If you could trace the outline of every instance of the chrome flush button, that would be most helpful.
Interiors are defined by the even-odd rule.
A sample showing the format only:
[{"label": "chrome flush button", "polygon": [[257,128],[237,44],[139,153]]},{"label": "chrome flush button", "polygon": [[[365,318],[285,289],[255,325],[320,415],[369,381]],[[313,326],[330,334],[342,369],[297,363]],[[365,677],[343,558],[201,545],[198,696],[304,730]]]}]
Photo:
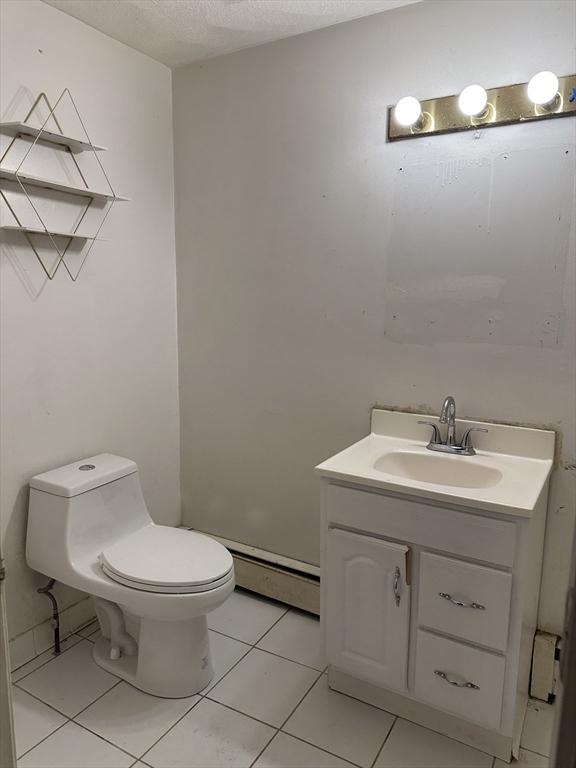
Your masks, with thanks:
[{"label": "chrome flush button", "polygon": [[93,470],[95,469],[95,465],[91,464],[82,464],[84,465],[80,465],[78,469],[81,471],[88,471]]}]

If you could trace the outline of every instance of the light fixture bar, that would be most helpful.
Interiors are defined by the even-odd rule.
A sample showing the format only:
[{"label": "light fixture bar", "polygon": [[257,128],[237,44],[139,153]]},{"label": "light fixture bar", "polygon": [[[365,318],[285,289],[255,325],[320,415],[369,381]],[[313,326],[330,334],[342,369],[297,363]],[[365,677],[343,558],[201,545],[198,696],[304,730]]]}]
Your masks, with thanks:
[{"label": "light fixture bar", "polygon": [[576,75],[558,77],[558,95],[552,104],[541,106],[533,103],[528,96],[527,83],[516,84],[497,88],[487,89],[488,107],[485,112],[477,116],[464,115],[459,106],[459,95],[443,97],[421,101],[422,114],[427,116],[426,120],[412,126],[401,125],[395,118],[394,106],[388,107],[388,118],[387,141],[395,141],[433,135],[507,125],[561,117],[576,116]]}]

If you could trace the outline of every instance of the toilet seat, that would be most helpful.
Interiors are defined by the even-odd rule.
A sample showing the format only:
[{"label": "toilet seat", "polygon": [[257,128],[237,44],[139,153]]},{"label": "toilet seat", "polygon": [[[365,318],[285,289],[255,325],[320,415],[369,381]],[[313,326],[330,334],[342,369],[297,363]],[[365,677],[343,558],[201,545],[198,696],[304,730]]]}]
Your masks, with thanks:
[{"label": "toilet seat", "polygon": [[150,592],[184,594],[205,592],[219,587],[234,577],[232,557],[226,548],[208,536],[187,530],[151,524],[120,540],[103,551],[99,556],[100,564],[104,573],[113,580],[131,588]]}]

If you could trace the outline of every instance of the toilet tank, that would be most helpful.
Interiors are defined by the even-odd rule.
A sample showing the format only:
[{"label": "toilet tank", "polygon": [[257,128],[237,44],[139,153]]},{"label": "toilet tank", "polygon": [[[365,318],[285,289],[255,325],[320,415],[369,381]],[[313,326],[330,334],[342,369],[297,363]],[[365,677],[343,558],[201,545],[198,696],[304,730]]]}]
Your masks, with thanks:
[{"label": "toilet tank", "polygon": [[152,522],[142,494],[137,465],[131,460],[110,454],[101,454],[37,475],[31,479],[26,551],[27,563],[34,569],[54,578],[64,579],[72,562],[95,561],[102,550],[110,544]]}]

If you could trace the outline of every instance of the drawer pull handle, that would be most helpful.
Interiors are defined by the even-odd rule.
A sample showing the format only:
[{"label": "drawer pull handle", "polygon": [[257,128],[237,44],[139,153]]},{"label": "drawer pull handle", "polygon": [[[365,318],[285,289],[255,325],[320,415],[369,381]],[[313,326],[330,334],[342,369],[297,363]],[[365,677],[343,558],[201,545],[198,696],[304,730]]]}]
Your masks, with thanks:
[{"label": "drawer pull handle", "polygon": [[467,603],[453,598],[450,594],[442,592],[438,592],[439,596],[448,601],[457,607],[470,608],[478,610],[486,610],[485,606],[481,604],[475,602]]},{"label": "drawer pull handle", "polygon": [[400,579],[401,575],[400,568],[396,567],[394,572],[393,589],[395,600],[396,607],[400,606],[401,595],[400,590]]},{"label": "drawer pull handle", "polygon": [[449,676],[449,674],[443,671],[439,670],[434,670],[434,674],[438,676],[445,681],[451,685],[461,688],[465,688],[474,690],[478,690],[481,688],[479,686],[471,682],[463,680],[458,680],[454,678]]}]

